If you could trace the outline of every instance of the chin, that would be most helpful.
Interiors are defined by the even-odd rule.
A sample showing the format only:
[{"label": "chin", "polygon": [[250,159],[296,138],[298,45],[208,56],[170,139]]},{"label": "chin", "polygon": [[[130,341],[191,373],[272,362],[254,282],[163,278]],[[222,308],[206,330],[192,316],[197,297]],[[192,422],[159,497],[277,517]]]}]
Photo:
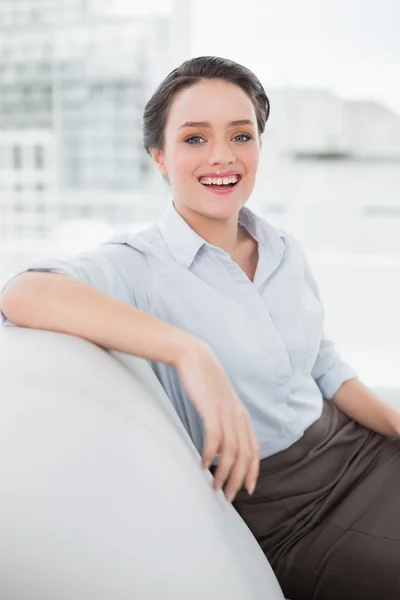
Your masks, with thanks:
[{"label": "chin", "polygon": [[202,212],[203,214],[213,218],[220,219],[227,219],[233,216],[238,214],[241,208],[245,205],[246,201],[227,197],[220,199],[218,198],[212,201],[208,200],[207,203],[202,203],[199,206],[199,212]]},{"label": "chin", "polygon": [[201,215],[207,218],[219,220],[224,220],[229,219],[238,214],[242,207],[246,204],[248,197],[242,189],[240,194],[235,193],[224,195],[213,194],[207,191],[204,192],[197,189],[183,189],[179,195],[182,198],[191,198],[191,202],[180,202],[176,203],[183,209],[183,214],[188,210]]}]

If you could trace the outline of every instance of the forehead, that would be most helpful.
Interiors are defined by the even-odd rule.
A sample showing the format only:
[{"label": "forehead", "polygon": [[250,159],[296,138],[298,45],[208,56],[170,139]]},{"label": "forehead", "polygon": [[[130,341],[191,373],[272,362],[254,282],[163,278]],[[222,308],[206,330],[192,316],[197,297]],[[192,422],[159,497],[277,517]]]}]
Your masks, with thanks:
[{"label": "forehead", "polygon": [[198,83],[177,93],[170,107],[167,124],[171,127],[176,128],[186,121],[207,121],[212,124],[219,123],[227,123],[241,119],[250,119],[255,121],[255,114],[254,107],[250,98],[239,86],[222,80],[203,80]]}]

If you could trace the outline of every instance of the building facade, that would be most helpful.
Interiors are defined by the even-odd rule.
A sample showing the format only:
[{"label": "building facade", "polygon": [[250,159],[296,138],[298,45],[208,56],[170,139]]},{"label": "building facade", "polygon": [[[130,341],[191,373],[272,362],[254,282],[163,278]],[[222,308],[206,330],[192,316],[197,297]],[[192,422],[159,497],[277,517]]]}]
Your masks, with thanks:
[{"label": "building facade", "polygon": [[[137,192],[151,183],[150,162],[142,147],[142,111],[150,92],[163,73],[163,57],[168,46],[168,21],[165,16],[136,17],[109,13],[104,17],[101,0],[2,0],[0,9],[0,240],[45,235],[59,219],[91,216],[111,220],[134,220],[138,213],[137,203],[129,204],[126,199],[130,192]],[[80,205],[72,200],[75,192],[79,198]]]}]

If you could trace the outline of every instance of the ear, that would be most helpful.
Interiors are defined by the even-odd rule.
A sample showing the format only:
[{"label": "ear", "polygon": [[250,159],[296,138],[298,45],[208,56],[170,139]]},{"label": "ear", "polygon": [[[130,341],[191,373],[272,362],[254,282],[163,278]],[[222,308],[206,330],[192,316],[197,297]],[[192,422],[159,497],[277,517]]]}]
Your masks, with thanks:
[{"label": "ear", "polygon": [[162,174],[162,175],[167,176],[168,174],[168,170],[165,163],[164,159],[164,155],[163,151],[155,148],[150,147],[150,151],[151,157],[158,169]]}]

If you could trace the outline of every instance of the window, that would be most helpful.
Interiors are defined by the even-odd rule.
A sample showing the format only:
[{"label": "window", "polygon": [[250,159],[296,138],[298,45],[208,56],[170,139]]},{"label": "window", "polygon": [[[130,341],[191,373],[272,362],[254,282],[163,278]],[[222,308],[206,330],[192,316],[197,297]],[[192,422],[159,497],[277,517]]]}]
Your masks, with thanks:
[{"label": "window", "polygon": [[90,218],[92,215],[93,217],[93,208],[92,206],[84,205],[80,207],[80,216],[83,218]]},{"label": "window", "polygon": [[21,147],[17,145],[16,144],[13,148],[13,165],[14,169],[21,169],[22,165],[22,158]]},{"label": "window", "polygon": [[40,170],[44,168],[44,150],[43,146],[37,145],[36,145],[34,150],[34,154],[35,158],[34,160],[36,169]]},{"label": "window", "polygon": [[6,164],[7,152],[6,146],[1,146],[0,144],[0,170],[5,167]]}]

